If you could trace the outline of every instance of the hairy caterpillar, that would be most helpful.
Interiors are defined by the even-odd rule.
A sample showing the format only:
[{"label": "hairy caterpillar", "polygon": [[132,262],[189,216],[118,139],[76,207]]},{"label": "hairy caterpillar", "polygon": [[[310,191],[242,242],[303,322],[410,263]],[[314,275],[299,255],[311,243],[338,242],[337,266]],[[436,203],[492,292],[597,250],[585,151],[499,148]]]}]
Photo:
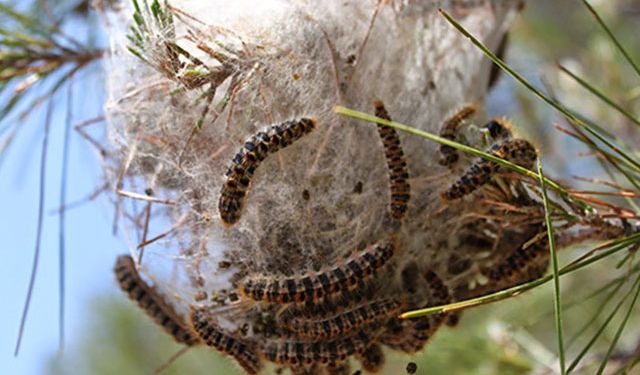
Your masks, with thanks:
[{"label": "hairy caterpillar", "polygon": [[[499,170],[501,164],[485,159],[479,159],[451,186],[441,194],[442,200],[449,201],[461,198],[471,193],[481,186],[487,183],[494,173]],[[506,140],[492,146],[488,152],[490,155],[509,161],[525,168],[530,169],[537,158],[537,153],[534,147],[528,141],[521,139],[514,139],[512,140]]]},{"label": "hairy caterpillar", "polygon": [[254,300],[271,303],[302,303],[321,300],[327,296],[352,289],[359,281],[369,279],[376,270],[384,266],[393,256],[396,251],[396,245],[393,240],[388,240],[370,247],[345,263],[334,267],[328,270],[314,274],[309,273],[292,277],[277,278],[260,275],[245,277],[239,284],[239,290],[242,295]]},{"label": "hairy caterpillar", "polygon": [[[390,211],[390,216],[397,220],[401,220],[404,216],[407,210],[410,196],[409,174],[399,136],[396,130],[390,127],[378,125],[378,132],[383,144],[386,159],[390,177],[390,190],[391,194]],[[374,100],[375,116],[391,121],[390,117],[384,106],[383,102],[379,100]]]},{"label": "hairy caterpillar", "polygon": [[154,288],[149,286],[140,276],[136,268],[132,257],[128,255],[121,255],[117,259],[114,269],[115,274],[120,287],[130,298],[138,303],[139,307],[168,333],[173,336],[176,341],[191,346],[200,344],[200,340],[197,336],[178,315],[175,311]]},{"label": "hairy caterpillar", "polygon": [[314,119],[303,118],[299,120],[287,121],[260,131],[248,139],[234,157],[231,164],[226,173],[225,178],[218,202],[218,208],[222,222],[228,225],[234,224],[240,219],[246,195],[256,169],[268,156],[290,145],[313,130],[317,124]]}]

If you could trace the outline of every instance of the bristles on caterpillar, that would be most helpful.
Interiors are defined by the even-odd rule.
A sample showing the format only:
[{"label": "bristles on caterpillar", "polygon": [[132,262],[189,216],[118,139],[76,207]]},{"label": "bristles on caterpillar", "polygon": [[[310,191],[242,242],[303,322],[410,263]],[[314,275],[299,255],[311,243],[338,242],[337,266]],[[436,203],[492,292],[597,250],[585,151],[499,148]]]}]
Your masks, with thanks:
[{"label": "bristles on caterpillar", "polygon": [[[440,137],[454,141],[456,140],[459,126],[463,121],[470,117],[476,112],[477,108],[475,105],[467,105],[458,110],[455,114],[445,120],[440,131]],[[440,146],[441,159],[439,160],[439,164],[445,166],[450,166],[457,162],[459,156],[455,148],[445,145]]]},{"label": "bristles on caterpillar", "polygon": [[[390,179],[390,191],[391,195],[390,210],[390,216],[397,220],[401,220],[404,216],[408,208],[408,203],[411,194],[409,182],[409,174],[399,136],[396,130],[390,127],[377,124],[378,132],[384,148]],[[374,99],[375,115],[380,118],[391,121],[391,119],[382,101]]]},{"label": "bristles on caterpillar", "polygon": [[[481,186],[487,183],[490,179],[500,168],[500,164],[486,159],[478,159],[454,184],[441,194],[442,200],[449,201],[461,198],[471,193]],[[532,167],[537,157],[537,153],[534,147],[528,141],[521,139],[515,139],[513,140],[507,140],[492,146],[488,153],[494,156],[511,162],[528,169]]]},{"label": "bristles on caterpillar", "polygon": [[374,272],[385,265],[393,256],[396,251],[396,244],[392,239],[370,247],[345,263],[317,274],[309,273],[297,276],[278,278],[266,277],[262,275],[248,276],[239,282],[239,292],[244,296],[256,301],[281,304],[294,303],[319,302],[328,296],[353,289],[360,282],[371,278]]},{"label": "bristles on caterpillar", "polygon": [[262,362],[256,351],[254,342],[242,337],[239,337],[227,332],[211,319],[208,312],[204,309],[194,308],[191,313],[191,320],[194,328],[206,344],[213,347],[219,351],[233,357],[242,368],[249,374],[257,374],[262,369]]},{"label": "bristles on caterpillar", "polygon": [[115,275],[121,289],[133,300],[137,302],[140,308],[178,342],[191,346],[201,344],[198,337],[179,316],[172,307],[157,291],[154,287],[150,287],[140,276],[137,270],[134,262],[131,256],[127,255],[121,255],[117,259],[114,269]]},{"label": "bristles on caterpillar", "polygon": [[221,221],[227,225],[233,225],[240,219],[246,195],[256,169],[270,155],[290,145],[305,135],[313,131],[316,125],[316,121],[308,118],[303,118],[299,120],[287,121],[260,131],[248,139],[234,157],[226,173],[218,204]]}]

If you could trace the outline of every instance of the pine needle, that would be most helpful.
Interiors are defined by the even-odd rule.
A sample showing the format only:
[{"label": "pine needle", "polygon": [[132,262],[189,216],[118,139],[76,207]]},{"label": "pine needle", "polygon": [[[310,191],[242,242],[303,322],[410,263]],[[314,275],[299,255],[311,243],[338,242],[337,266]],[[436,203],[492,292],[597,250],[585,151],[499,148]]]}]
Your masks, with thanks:
[{"label": "pine needle", "polygon": [[553,226],[550,213],[548,196],[546,191],[545,180],[543,174],[542,165],[539,161],[538,166],[538,173],[542,192],[543,204],[545,211],[545,219],[548,237],[549,250],[551,255],[554,286],[554,304],[556,329],[560,366],[560,373],[563,375],[566,373],[565,364],[565,358],[563,334],[562,321],[562,312],[560,292],[560,287],[558,263]]}]

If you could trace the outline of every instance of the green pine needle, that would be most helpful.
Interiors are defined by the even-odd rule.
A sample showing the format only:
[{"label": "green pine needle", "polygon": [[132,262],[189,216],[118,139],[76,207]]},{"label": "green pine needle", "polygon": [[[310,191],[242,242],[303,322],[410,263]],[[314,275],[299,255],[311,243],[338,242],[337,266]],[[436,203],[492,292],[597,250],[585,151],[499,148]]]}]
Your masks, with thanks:
[{"label": "green pine needle", "polygon": [[554,231],[550,213],[549,202],[546,190],[545,180],[543,174],[542,165],[539,161],[538,166],[538,173],[542,192],[544,211],[545,209],[545,219],[547,230],[549,247],[552,263],[552,273],[554,284],[554,299],[555,319],[559,354],[560,366],[560,373],[563,375],[566,373],[565,364],[565,357],[563,337],[562,318],[562,312],[560,292],[560,286],[557,253],[555,243]]}]

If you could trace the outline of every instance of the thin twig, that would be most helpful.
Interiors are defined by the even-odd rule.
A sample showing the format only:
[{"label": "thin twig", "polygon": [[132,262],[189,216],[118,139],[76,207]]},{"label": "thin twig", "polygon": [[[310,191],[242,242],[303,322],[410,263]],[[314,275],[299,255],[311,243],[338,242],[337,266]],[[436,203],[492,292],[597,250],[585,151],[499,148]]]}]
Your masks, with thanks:
[{"label": "thin twig", "polygon": [[137,193],[120,190],[118,190],[115,192],[119,195],[133,199],[140,200],[148,202],[163,204],[168,205],[175,205],[176,203],[175,201],[168,199],[164,199],[146,195]]},{"label": "thin twig", "polygon": [[151,373],[151,375],[155,375],[159,374],[163,371],[165,370],[172,364],[180,357],[190,349],[190,347],[189,346],[185,346],[179,350],[175,353],[168,359]]},{"label": "thin twig", "polygon": [[25,325],[29,309],[39,262],[43,221],[45,199],[46,175],[46,167],[48,144],[53,108],[53,101],[49,101],[46,112],[45,119],[45,126],[43,136],[40,166],[39,189],[39,198],[37,224],[35,250],[26,299],[23,309],[15,348],[14,352],[14,356],[18,356],[19,352]]},{"label": "thin twig", "polygon": [[185,214],[169,229],[166,231],[146,241],[140,243],[136,248],[141,249],[148,245],[161,239],[165,237],[171,233],[184,224],[189,214]]},{"label": "thin twig", "polygon": [[[148,202],[145,209],[145,217],[143,227],[143,231],[141,241],[141,243],[145,243],[147,240],[149,225],[151,217],[151,210],[152,202]],[[139,253],[137,262],[139,266],[142,262],[142,260],[144,253],[144,247],[141,247]]]}]

